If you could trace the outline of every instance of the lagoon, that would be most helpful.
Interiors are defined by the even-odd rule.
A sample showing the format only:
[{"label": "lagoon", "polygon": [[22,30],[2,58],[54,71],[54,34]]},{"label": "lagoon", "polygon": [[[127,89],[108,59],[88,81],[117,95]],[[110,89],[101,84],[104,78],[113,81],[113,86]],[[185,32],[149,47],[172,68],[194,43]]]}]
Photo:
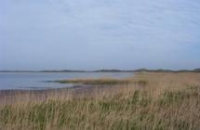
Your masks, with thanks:
[{"label": "lagoon", "polygon": [[101,78],[105,77],[118,78],[124,78],[129,77],[133,75],[133,73],[129,72],[0,72],[0,90],[41,90],[52,89],[69,87],[73,87],[75,85],[73,84],[63,84],[52,82],[46,82],[49,81],[60,80],[64,79],[68,79],[87,78]]}]

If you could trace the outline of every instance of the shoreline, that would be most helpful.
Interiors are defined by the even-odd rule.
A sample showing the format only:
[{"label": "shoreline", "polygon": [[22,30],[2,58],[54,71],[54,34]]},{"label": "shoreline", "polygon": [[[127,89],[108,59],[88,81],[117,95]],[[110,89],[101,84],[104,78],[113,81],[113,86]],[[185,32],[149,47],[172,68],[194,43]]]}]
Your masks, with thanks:
[{"label": "shoreline", "polygon": [[[49,97],[49,95],[55,95],[53,96],[59,95],[63,93],[66,95],[64,96],[71,96],[74,98],[78,98],[84,95],[86,96],[90,96],[96,93],[93,92],[100,92],[106,88],[111,88],[114,86],[109,86],[109,87],[105,85],[74,85],[73,87],[65,88],[48,89],[42,90],[0,90],[0,104],[10,104],[15,103],[15,97],[21,97],[20,100],[22,101],[27,100],[26,98],[32,97],[33,100],[38,101],[44,101],[48,99]],[[99,91],[96,91],[97,90]]]},{"label": "shoreline", "polygon": [[[85,88],[85,85],[75,85],[71,87],[58,88],[44,89],[39,89],[39,90],[37,89],[33,90],[35,89],[30,90],[26,89],[14,89],[4,90],[0,90],[0,98],[3,96],[7,96],[15,94],[19,94],[32,93],[43,93],[56,91],[69,90],[81,89]],[[88,84],[87,86],[89,86]]]}]

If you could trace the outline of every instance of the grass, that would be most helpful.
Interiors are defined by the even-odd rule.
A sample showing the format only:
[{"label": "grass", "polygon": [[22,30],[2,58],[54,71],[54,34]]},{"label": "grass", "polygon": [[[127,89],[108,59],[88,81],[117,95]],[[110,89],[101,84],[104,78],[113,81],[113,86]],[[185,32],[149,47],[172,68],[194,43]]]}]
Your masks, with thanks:
[{"label": "grass", "polygon": [[[130,82],[126,84],[106,84],[106,86],[113,86],[94,89],[90,95],[83,93],[79,95],[74,94],[74,90],[59,91],[57,92],[47,94],[45,99],[41,100],[35,100],[34,94],[18,95],[13,97],[15,102],[10,104],[0,103],[0,129],[5,130],[81,130],[200,130],[200,74],[196,73],[139,73],[133,78],[126,79]],[[20,100],[26,97],[27,100],[24,101]]]},{"label": "grass", "polygon": [[98,79],[78,79],[62,80],[58,80],[54,82],[63,83],[69,83],[78,84],[93,85],[109,85],[124,84],[128,84],[130,81],[126,79],[119,79],[105,78],[102,78]]}]

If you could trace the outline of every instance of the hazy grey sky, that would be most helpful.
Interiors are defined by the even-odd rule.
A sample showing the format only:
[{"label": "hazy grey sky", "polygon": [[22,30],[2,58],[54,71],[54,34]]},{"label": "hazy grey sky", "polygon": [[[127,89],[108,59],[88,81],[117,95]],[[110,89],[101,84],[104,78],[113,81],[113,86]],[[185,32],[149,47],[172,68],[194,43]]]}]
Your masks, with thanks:
[{"label": "hazy grey sky", "polygon": [[37,70],[44,69],[100,69],[104,68],[109,69],[113,68],[120,69],[154,68],[179,69],[190,69],[200,67],[200,0],[0,0],[0,69],[33,69]]}]

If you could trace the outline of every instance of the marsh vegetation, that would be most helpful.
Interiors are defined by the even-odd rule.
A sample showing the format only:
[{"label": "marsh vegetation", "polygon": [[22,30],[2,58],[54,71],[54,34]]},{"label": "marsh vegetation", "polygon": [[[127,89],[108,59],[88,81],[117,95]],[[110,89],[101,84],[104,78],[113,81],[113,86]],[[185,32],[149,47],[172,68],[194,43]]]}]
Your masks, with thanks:
[{"label": "marsh vegetation", "polygon": [[[0,129],[5,130],[69,130],[146,130],[144,129],[153,130],[199,130],[200,126],[200,73],[138,73],[134,76],[123,80],[109,79],[78,79],[64,82],[82,83],[96,86],[88,92],[76,93],[77,89],[68,89],[60,91],[54,91],[47,93],[39,98],[33,93],[28,93],[20,94],[5,98],[0,100]],[[12,103],[6,102],[12,98]]]}]

